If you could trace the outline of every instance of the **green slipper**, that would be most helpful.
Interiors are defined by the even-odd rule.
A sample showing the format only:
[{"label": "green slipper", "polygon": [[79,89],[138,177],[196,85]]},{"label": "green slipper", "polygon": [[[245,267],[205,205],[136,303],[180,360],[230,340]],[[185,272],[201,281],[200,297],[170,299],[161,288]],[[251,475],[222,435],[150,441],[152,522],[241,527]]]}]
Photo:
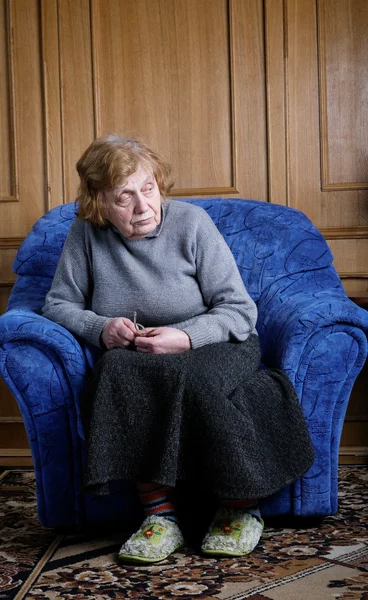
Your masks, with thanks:
[{"label": "green slipper", "polygon": [[146,563],[152,563],[161,561],[165,559],[174,552],[184,545],[185,541],[181,532],[177,524],[171,520],[158,516],[149,516],[143,522],[139,530],[128,539],[122,546],[118,554],[119,560],[123,562]]},{"label": "green slipper", "polygon": [[220,508],[217,512],[213,521],[203,541],[201,548],[204,554],[214,556],[242,556],[252,552],[259,542],[263,529],[264,524],[262,519],[249,512],[244,510],[224,508]]}]

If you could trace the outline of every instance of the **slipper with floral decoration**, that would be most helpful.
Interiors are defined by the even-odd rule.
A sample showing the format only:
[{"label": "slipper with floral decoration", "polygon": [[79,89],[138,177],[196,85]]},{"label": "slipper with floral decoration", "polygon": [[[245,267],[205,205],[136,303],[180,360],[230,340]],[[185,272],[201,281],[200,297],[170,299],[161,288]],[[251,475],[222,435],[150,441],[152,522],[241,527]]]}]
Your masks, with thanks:
[{"label": "slipper with floral decoration", "polygon": [[139,530],[128,539],[122,546],[118,555],[119,560],[123,562],[146,563],[152,563],[161,561],[183,546],[185,542],[184,538],[178,526],[175,522],[163,517],[151,515],[144,520]]},{"label": "slipper with floral decoration", "polygon": [[202,543],[201,549],[204,554],[214,556],[242,556],[251,553],[259,542],[263,529],[264,524],[260,516],[258,509],[250,511],[228,508],[220,508],[217,512],[213,521]]}]

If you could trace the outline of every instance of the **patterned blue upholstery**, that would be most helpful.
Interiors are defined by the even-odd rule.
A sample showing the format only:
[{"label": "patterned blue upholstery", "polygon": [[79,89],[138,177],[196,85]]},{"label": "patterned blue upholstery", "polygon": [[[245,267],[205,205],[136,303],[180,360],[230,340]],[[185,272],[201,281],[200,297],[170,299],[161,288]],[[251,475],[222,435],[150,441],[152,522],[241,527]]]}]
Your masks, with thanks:
[{"label": "patterned blue upholstery", "polygon": [[[283,369],[291,379],[299,396],[316,451],[316,459],[312,468],[298,481],[263,501],[261,507],[264,515],[326,516],[337,511],[337,471],[339,443],[347,404],[352,386],[365,361],[367,353],[368,314],[348,299],[332,263],[332,255],[323,237],[305,215],[293,209],[257,201],[212,198],[207,200],[187,200],[202,206],[210,214],[232,251],[248,291],[257,303],[259,312],[258,328],[265,364]],[[36,473],[40,523],[49,526],[75,524],[107,518],[127,518],[139,513],[130,484],[116,481],[109,497],[94,497],[83,494],[81,484],[85,447],[78,401],[87,373],[100,353],[98,349],[88,347],[62,327],[40,316],[45,296],[50,287],[67,232],[75,215],[75,205],[71,203],[52,209],[38,221],[19,249],[14,265],[18,278],[12,291],[6,313],[0,319],[0,373],[18,401],[28,435]]]}]

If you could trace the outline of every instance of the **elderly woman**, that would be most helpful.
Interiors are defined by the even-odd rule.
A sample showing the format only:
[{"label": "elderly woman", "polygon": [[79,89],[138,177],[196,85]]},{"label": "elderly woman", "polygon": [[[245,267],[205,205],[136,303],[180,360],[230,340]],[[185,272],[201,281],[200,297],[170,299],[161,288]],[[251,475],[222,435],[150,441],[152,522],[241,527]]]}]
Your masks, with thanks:
[{"label": "elderly woman", "polygon": [[172,186],[169,166],[141,141],[110,136],[95,140],[76,164],[80,179],[79,209],[70,231],[42,314],[64,326],[82,340],[104,350],[87,383],[84,397],[87,437],[87,455],[84,478],[85,490],[97,494],[109,494],[109,482],[120,478],[134,482],[146,516],[140,528],[122,547],[118,556],[124,561],[153,562],[163,560],[184,543],[171,493],[178,480],[214,496],[219,506],[201,547],[205,555],[240,556],[253,550],[260,538],[263,526],[257,499],[268,496],[300,477],[313,463],[313,450],[298,400],[288,378],[278,370],[260,369],[260,351],[256,328],[257,309],[246,290],[229,247],[203,208],[166,198]]}]

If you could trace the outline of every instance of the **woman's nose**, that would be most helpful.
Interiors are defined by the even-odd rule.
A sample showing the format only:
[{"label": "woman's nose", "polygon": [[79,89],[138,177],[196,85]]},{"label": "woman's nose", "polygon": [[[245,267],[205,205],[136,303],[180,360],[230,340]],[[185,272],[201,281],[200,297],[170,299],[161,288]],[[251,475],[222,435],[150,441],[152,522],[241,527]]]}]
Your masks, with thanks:
[{"label": "woman's nose", "polygon": [[135,212],[140,213],[146,212],[149,208],[145,197],[142,193],[138,191],[136,195],[135,202]]}]

